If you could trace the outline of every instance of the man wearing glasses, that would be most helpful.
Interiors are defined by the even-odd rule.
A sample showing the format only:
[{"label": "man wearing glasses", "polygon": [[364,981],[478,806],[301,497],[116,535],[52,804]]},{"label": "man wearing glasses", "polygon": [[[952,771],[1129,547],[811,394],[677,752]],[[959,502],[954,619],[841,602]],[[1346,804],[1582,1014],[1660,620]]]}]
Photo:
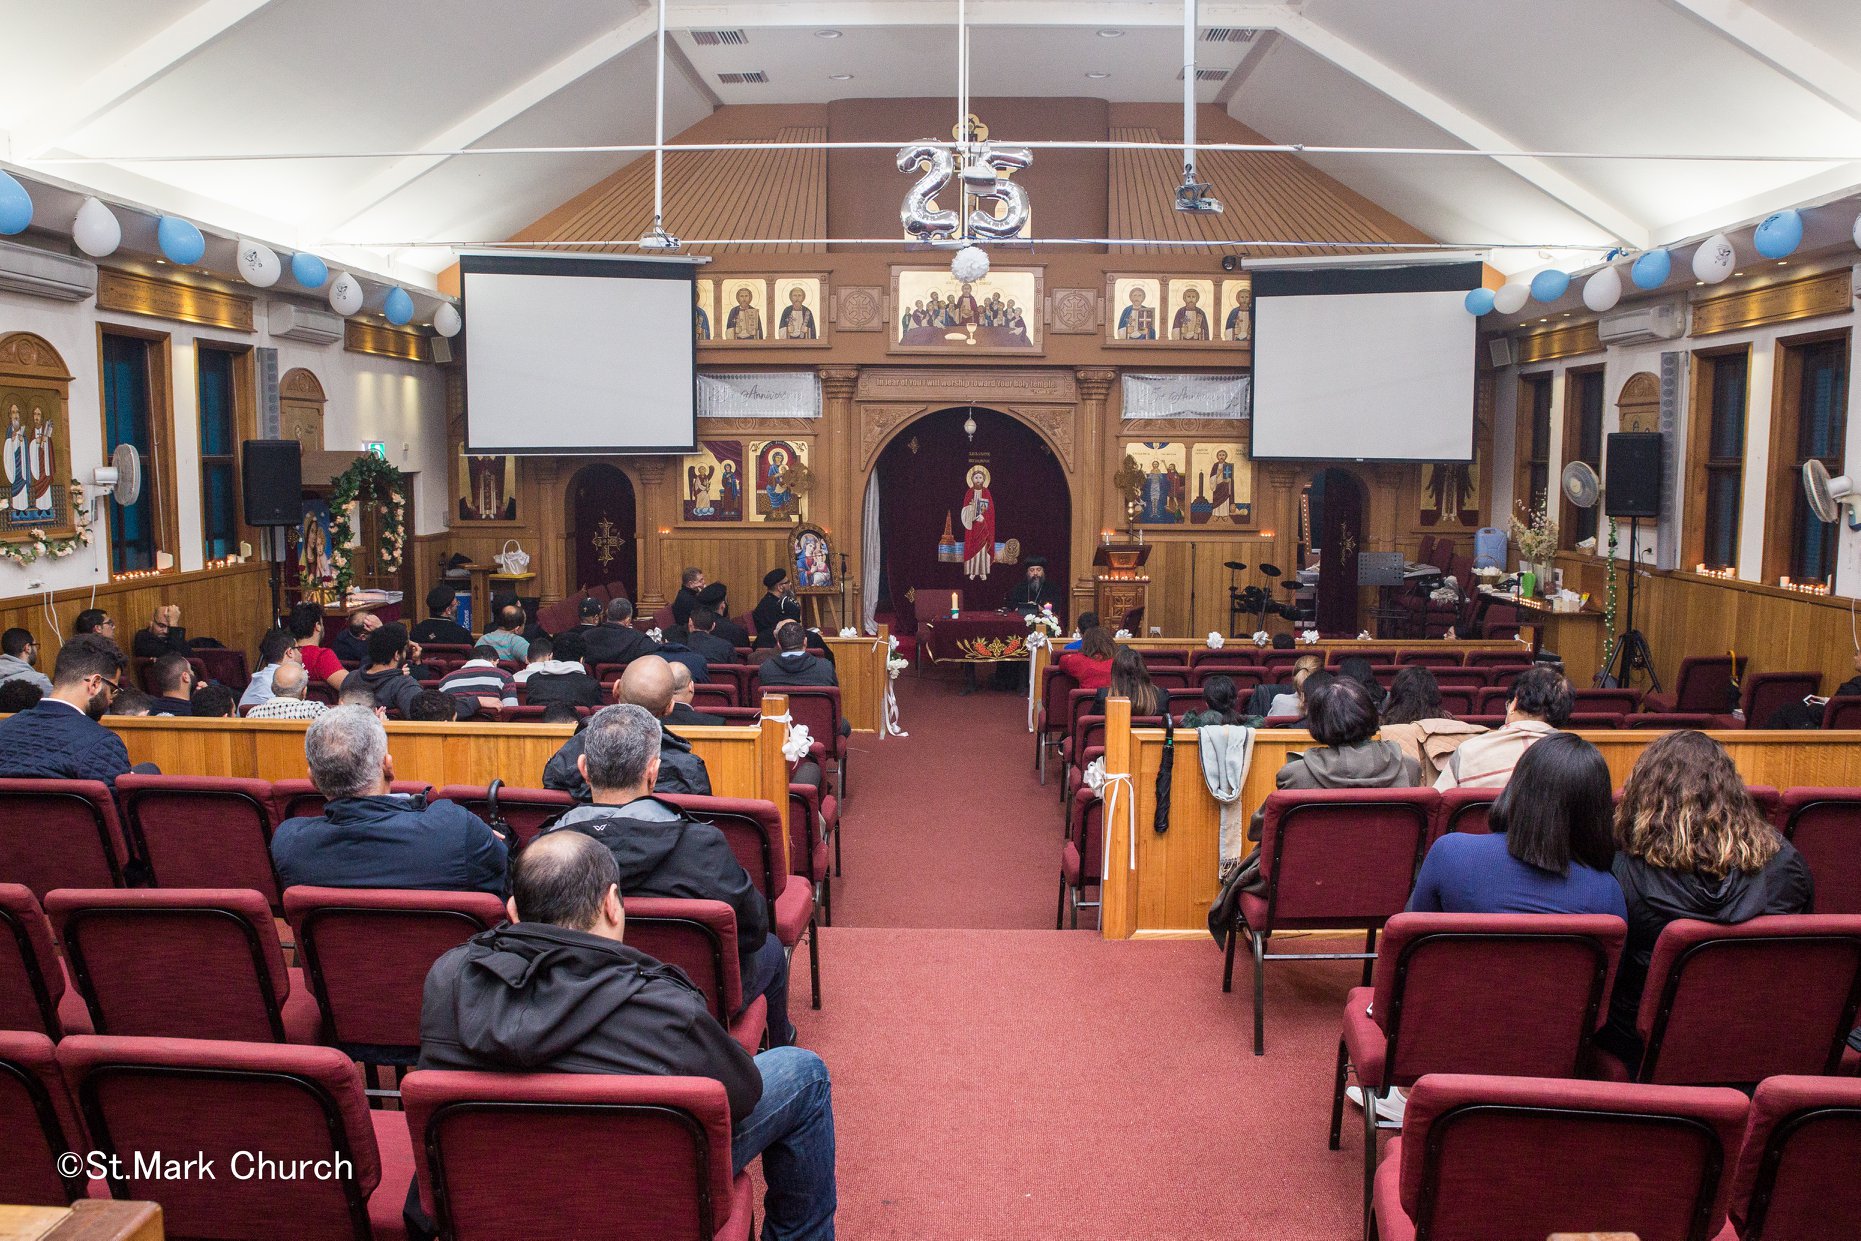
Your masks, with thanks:
[{"label": "man wearing glasses", "polygon": [[115,778],[131,769],[126,748],[116,733],[96,722],[105,713],[121,686],[128,660],[113,641],[94,633],[74,635],[60,650],[52,676],[53,690],[36,705],[0,721],[0,776],[11,778],[54,778],[98,780],[113,785]]}]

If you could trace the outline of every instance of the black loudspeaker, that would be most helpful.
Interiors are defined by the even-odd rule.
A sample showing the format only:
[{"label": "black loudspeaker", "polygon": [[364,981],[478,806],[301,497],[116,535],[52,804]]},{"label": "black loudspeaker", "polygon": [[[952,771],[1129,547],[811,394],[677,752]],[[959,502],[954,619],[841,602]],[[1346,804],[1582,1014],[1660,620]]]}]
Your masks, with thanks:
[{"label": "black loudspeaker", "polygon": [[244,523],[256,527],[296,526],[302,518],[302,444],[296,439],[244,440],[242,447],[242,490]]},{"label": "black loudspeaker", "polygon": [[1659,516],[1662,473],[1663,434],[1659,432],[1623,432],[1608,435],[1607,440],[1604,497],[1606,515],[1612,517],[1637,518],[1654,518]]}]

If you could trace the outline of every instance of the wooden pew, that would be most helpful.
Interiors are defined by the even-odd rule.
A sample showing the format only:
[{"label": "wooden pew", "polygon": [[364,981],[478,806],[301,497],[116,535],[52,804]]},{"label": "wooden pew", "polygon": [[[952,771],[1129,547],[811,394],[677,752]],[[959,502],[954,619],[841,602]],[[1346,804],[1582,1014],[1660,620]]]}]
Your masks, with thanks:
[{"label": "wooden pew", "polygon": [[835,657],[835,668],[841,695],[841,710],[854,731],[883,733],[885,725],[884,699],[890,682],[886,666],[890,655],[890,626],[880,625],[878,636],[840,637],[828,633],[822,636]]}]

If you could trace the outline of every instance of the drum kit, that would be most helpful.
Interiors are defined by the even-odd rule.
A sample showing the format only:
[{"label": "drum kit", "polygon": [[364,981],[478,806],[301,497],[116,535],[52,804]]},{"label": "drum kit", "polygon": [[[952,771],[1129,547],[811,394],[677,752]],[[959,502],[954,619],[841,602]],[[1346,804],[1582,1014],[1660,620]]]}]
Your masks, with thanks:
[{"label": "drum kit", "polygon": [[1268,585],[1249,584],[1245,588],[1239,585],[1238,575],[1249,567],[1245,562],[1231,560],[1222,563],[1231,573],[1230,596],[1230,636],[1241,636],[1241,617],[1252,617],[1250,633],[1262,629],[1269,614],[1292,620],[1298,619],[1299,609],[1293,602],[1275,603],[1272,594],[1272,584],[1276,582],[1283,589],[1296,592],[1301,586],[1296,579],[1289,579],[1277,565],[1263,562],[1256,567]]}]

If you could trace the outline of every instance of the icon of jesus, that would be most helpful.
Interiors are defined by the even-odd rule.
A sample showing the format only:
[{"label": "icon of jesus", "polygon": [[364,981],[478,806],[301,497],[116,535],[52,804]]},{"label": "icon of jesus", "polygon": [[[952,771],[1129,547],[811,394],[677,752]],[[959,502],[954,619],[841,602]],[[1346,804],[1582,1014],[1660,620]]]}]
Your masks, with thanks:
[{"label": "icon of jesus", "polygon": [[990,572],[995,543],[995,516],[990,489],[990,474],[986,467],[978,465],[971,468],[960,516],[964,527],[964,570],[967,577],[974,579],[986,579]]}]

